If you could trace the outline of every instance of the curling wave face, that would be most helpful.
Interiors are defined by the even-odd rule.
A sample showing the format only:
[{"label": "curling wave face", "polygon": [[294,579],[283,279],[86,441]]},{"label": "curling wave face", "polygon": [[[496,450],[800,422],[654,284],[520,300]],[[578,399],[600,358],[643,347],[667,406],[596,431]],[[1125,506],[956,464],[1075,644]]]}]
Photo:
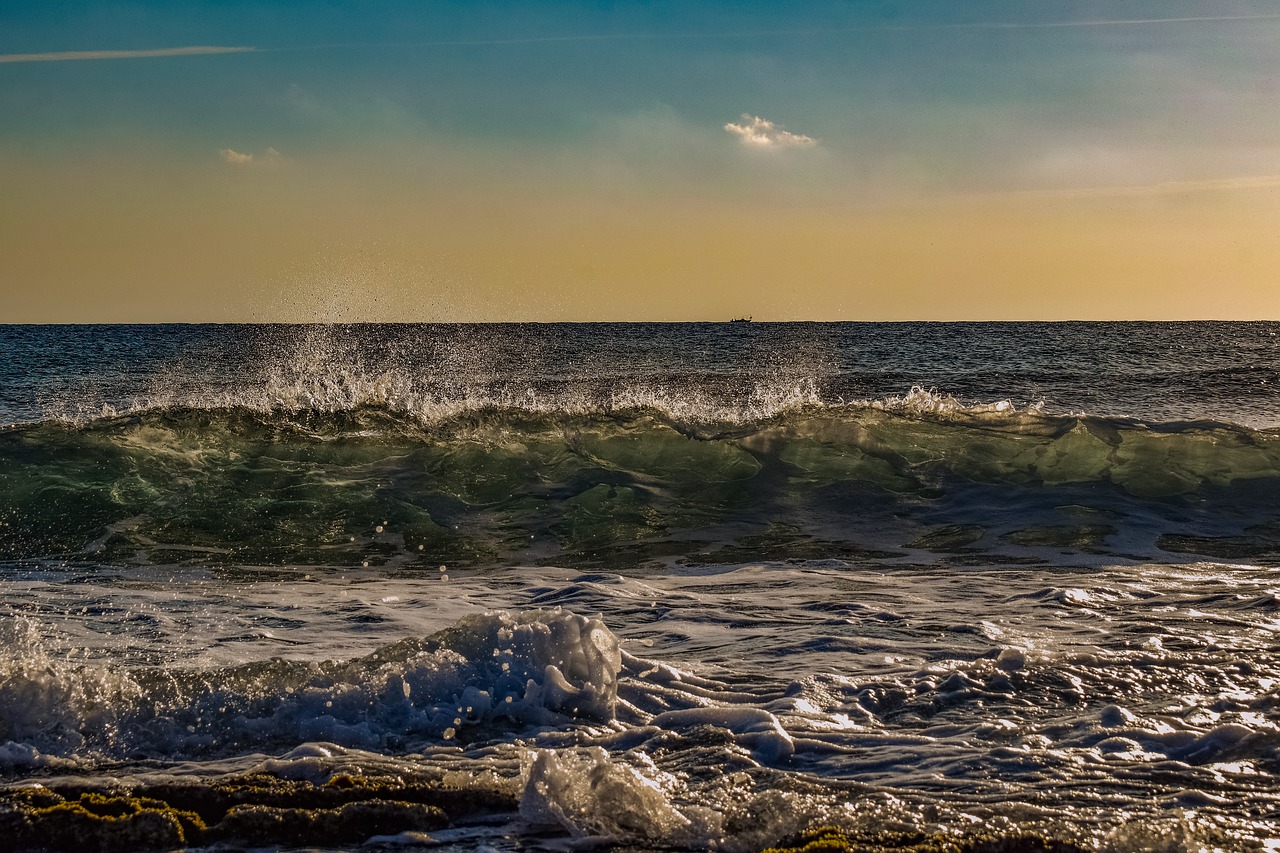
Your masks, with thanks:
[{"label": "curling wave face", "polygon": [[699,409],[718,418],[682,419],[682,409],[626,396],[606,405],[475,399],[405,405],[383,390],[376,405],[366,393],[274,402],[264,408],[148,408],[81,421],[52,420],[0,430],[0,549],[4,557],[170,562],[189,557],[236,564],[469,565],[527,562],[604,566],[681,557],[724,564],[753,559],[919,558],[919,552],[1033,556],[1038,548],[1143,560],[1175,555],[1268,558],[1280,551],[1280,433],[1215,422],[1158,423],[1047,412],[1000,403],[970,406],[919,388],[900,398],[854,403],[821,403],[801,388],[753,414]]}]

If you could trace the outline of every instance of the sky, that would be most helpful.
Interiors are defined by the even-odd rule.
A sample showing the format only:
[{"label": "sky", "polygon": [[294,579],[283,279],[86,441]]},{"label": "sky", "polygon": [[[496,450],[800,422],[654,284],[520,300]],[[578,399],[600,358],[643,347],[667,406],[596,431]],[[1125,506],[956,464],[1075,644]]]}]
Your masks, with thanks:
[{"label": "sky", "polygon": [[6,0],[0,5],[0,322],[525,321],[668,320],[885,320],[1280,319],[1280,8],[1274,1],[900,0],[580,3],[422,0],[57,2]]}]

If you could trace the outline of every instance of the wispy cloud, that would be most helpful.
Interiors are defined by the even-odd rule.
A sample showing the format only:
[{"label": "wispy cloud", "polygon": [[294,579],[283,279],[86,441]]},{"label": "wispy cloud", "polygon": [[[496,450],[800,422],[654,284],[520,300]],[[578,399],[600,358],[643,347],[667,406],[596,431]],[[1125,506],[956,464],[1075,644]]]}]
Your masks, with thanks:
[{"label": "wispy cloud", "polygon": [[1167,195],[1204,192],[1268,189],[1280,189],[1280,174],[1267,174],[1232,177],[1192,180],[1172,181],[1144,184],[1044,189],[1011,190],[989,193],[979,193],[971,197],[990,198],[1106,198]]},{"label": "wispy cloud", "polygon": [[741,143],[750,147],[765,148],[800,147],[816,145],[817,140],[812,137],[787,131],[777,124],[761,117],[743,113],[739,122],[724,124],[724,130],[739,137]]},{"label": "wispy cloud", "polygon": [[254,163],[263,164],[277,163],[284,160],[283,155],[273,147],[268,147],[260,156],[250,153],[242,152],[229,148],[219,149],[219,156],[225,162],[237,166],[246,166]]},{"label": "wispy cloud", "polygon": [[825,36],[844,33],[868,32],[972,29],[981,30],[1122,27],[1175,24],[1250,22],[1280,20],[1280,13],[1259,14],[1134,18],[1112,18],[1036,21],[979,21],[950,23],[869,24],[858,26],[812,29],[808,28],[751,29],[725,31],[683,32],[650,32],[591,34],[575,34],[519,37],[393,42],[350,42],[303,45],[263,49],[270,51],[305,51],[395,46],[404,47],[460,47],[627,41],[666,41],[756,38],[764,36]]},{"label": "wispy cloud", "polygon": [[70,51],[42,53],[8,54],[0,54],[0,63],[101,60],[186,56],[254,52],[256,48],[248,46],[185,46],[181,47],[135,50],[116,50]]},{"label": "wispy cloud", "polygon": [[1079,28],[1279,20],[1280,13],[1244,15],[1214,15],[1150,18],[1128,18],[1017,22],[985,21],[956,23],[878,24],[830,29],[777,29],[695,32],[655,32],[569,35],[410,42],[373,42],[333,43],[259,49],[253,46],[186,46],[154,49],[69,51],[38,53],[0,54],[0,64],[14,63],[149,58],[280,51],[315,50],[389,46],[448,47],[488,46],[641,40],[675,40],[730,39],[780,35],[815,36],[846,32],[947,29],[1034,29]]},{"label": "wispy cloud", "polygon": [[955,29],[1032,29],[1130,26],[1193,23],[1273,20],[1280,19],[1280,14],[1259,14],[1257,15],[1217,15],[1151,18],[1128,18],[1025,22],[979,22],[938,25],[938,28]]}]

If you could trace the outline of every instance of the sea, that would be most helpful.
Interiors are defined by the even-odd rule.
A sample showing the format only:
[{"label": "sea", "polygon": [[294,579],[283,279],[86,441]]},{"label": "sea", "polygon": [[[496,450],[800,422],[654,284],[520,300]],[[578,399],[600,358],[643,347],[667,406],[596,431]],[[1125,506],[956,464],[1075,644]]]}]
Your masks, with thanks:
[{"label": "sea", "polygon": [[826,851],[1280,851],[1280,323],[726,323],[0,326],[0,849],[530,850],[755,851],[782,844]]}]

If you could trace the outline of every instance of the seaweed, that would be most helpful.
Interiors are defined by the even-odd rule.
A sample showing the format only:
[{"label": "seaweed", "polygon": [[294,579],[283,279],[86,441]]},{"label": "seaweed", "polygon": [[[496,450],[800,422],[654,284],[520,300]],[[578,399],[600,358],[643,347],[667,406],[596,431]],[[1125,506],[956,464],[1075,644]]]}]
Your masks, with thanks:
[{"label": "seaweed", "polygon": [[1086,849],[1071,842],[1027,834],[994,836],[984,835],[955,837],[941,834],[929,834],[914,832],[885,832],[861,833],[830,826],[823,826],[806,830],[782,846],[769,848],[761,853],[1087,853]]},{"label": "seaweed", "polygon": [[357,844],[372,836],[438,829],[477,814],[514,811],[514,798],[500,793],[469,791],[393,777],[367,777],[337,774],[323,784],[283,779],[265,773],[212,781],[171,782],[97,791],[70,782],[49,787],[32,786],[0,791],[0,853],[27,851],[97,851],[101,853],[172,850],[223,843],[250,845],[302,845]]}]

